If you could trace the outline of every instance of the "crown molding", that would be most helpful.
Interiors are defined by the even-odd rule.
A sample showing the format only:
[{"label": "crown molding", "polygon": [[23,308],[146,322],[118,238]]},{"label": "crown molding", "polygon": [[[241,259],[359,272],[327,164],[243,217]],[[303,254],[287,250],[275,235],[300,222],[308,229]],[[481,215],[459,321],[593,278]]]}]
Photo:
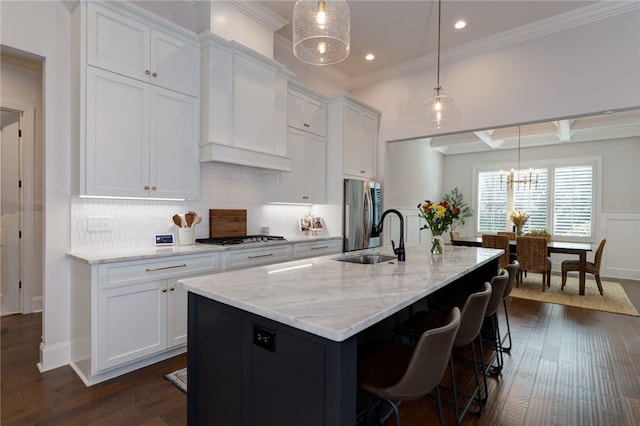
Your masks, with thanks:
[{"label": "crown molding", "polygon": [[265,6],[255,1],[248,2],[235,0],[215,0],[218,1],[223,1],[224,3],[240,12],[274,32],[277,31],[287,25],[289,21],[280,16]]},{"label": "crown molding", "polygon": [[[640,9],[640,2],[634,1],[602,1],[591,5],[545,19],[448,49],[441,51],[441,63],[447,63],[530,40],[630,12]],[[432,54],[421,57],[375,72],[351,78],[351,84],[347,89],[353,89],[414,73],[422,71],[435,67],[437,63],[437,54]]]}]

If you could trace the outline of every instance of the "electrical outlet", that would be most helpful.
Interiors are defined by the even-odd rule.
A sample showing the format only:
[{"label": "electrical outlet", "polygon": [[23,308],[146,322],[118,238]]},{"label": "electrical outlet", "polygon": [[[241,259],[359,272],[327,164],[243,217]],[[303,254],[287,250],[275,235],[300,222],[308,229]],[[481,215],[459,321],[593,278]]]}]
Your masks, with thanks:
[{"label": "electrical outlet", "polygon": [[87,219],[87,230],[91,232],[100,232],[111,231],[111,217],[105,216],[89,216]]}]

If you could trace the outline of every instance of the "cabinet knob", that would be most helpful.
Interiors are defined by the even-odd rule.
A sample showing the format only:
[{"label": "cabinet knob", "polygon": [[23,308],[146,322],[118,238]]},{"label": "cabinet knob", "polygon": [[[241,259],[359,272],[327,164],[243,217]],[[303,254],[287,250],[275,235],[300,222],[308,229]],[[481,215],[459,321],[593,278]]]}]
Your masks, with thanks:
[{"label": "cabinet knob", "polygon": [[157,73],[155,71],[152,75],[153,77],[157,77]]},{"label": "cabinet knob", "polygon": [[167,288],[163,288],[162,291],[164,293],[168,292],[167,291]]},{"label": "cabinet knob", "polygon": [[147,185],[145,185],[144,188],[145,190],[149,190],[151,188]]},{"label": "cabinet knob", "polygon": [[302,199],[306,200],[309,199],[309,196],[305,195],[301,197],[303,198]]},{"label": "cabinet knob", "polygon": [[309,127],[311,126],[307,123],[304,123],[303,126],[305,127]]},{"label": "cabinet knob", "polygon": [[157,187],[156,186],[151,186],[151,190],[155,190],[153,191],[157,190]]},{"label": "cabinet knob", "polygon": [[145,70],[145,74],[148,75],[150,74],[150,70]]},{"label": "cabinet knob", "polygon": [[175,289],[175,287],[170,287],[170,289],[169,290],[173,292]]},{"label": "cabinet knob", "polygon": [[360,170],[361,175],[362,174],[365,174],[367,172],[364,170]]}]

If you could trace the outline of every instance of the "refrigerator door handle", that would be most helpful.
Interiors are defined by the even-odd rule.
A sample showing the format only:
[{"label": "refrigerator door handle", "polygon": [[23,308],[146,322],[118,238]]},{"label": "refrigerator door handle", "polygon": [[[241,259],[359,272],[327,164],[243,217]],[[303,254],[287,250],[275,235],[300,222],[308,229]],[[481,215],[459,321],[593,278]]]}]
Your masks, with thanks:
[{"label": "refrigerator door handle", "polygon": [[364,193],[364,209],[363,207],[364,223],[365,241],[367,248],[368,246],[370,237],[371,237],[373,222],[373,204],[372,197],[367,183]]}]

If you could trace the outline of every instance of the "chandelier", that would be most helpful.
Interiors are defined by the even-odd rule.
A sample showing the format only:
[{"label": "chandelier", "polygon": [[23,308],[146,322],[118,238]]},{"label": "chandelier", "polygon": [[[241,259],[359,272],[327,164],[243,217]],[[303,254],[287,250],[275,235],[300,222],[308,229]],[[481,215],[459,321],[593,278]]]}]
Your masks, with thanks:
[{"label": "chandelier", "polygon": [[452,99],[444,95],[442,86],[440,84],[440,67],[441,45],[441,0],[438,0],[438,24],[437,59],[437,83],[434,89],[434,97],[424,102],[428,109],[429,122],[434,128],[439,129],[445,126],[450,119],[452,105]]},{"label": "chandelier", "polygon": [[511,170],[506,173],[506,177],[502,170],[500,172],[500,184],[502,189],[502,184],[506,181],[506,186],[512,189],[515,185],[518,190],[522,184],[522,189],[530,189],[533,184],[537,190],[538,177],[538,173],[534,175],[532,169],[525,173],[521,173],[520,166],[520,158],[521,148],[520,144],[521,140],[521,127],[518,125],[518,138],[517,161],[517,169],[511,168]]},{"label": "chandelier", "polygon": [[297,0],[294,6],[293,13],[293,53],[300,61],[313,65],[330,65],[335,64],[347,58],[350,52],[350,9],[345,0]]}]

